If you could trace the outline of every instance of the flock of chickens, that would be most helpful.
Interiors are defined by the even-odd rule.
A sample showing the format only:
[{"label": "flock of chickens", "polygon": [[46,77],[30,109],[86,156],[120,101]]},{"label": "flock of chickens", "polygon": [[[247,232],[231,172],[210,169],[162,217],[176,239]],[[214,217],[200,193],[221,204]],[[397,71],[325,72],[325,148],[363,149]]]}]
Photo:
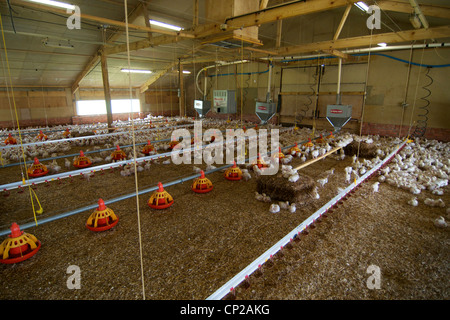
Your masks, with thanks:
[{"label": "flock of chickens", "polygon": [[[380,170],[379,180],[372,185],[373,192],[378,192],[381,183],[386,183],[409,192],[413,195],[407,204],[418,206],[422,201],[424,205],[445,208],[447,204],[440,198],[446,191],[450,174],[450,144],[422,138],[418,138],[404,147],[387,166]],[[285,157],[280,160],[280,174],[293,184],[299,179],[298,171],[294,169],[291,163],[296,157],[300,163],[322,156],[338,145],[343,148],[327,156],[340,162],[346,158],[343,147],[355,140],[377,145],[377,156],[372,159],[364,159],[352,156],[351,165],[347,166],[342,173],[346,184],[352,183],[380,162],[403,141],[398,138],[385,138],[377,136],[363,136],[342,132],[333,139],[326,139],[329,133],[325,131],[315,133],[324,135],[325,142],[299,146],[300,151],[285,152]],[[98,136],[62,142],[25,146],[25,160],[42,159],[66,155],[74,146],[86,148],[85,151],[99,151],[91,158],[93,164],[112,162],[110,149],[116,146],[129,146],[121,148],[130,160],[134,158],[132,145],[133,139],[126,122],[114,124],[119,128],[116,135],[101,135],[108,131],[98,125],[86,125],[70,126],[70,130],[80,135],[94,131]],[[167,123],[158,118],[161,122],[156,129],[135,131],[135,143],[143,143],[149,140],[156,141],[154,155],[157,151],[168,152],[173,123]],[[311,137],[311,129],[303,128],[296,130],[288,130],[280,134],[280,147],[284,149],[300,141],[304,141]],[[23,158],[21,147],[3,149],[1,155],[3,164],[18,162]],[[337,172],[334,168],[322,174],[313,191],[313,198],[320,199],[319,190],[329,182]],[[218,120],[207,120],[203,125],[223,132],[228,128],[238,128],[239,122],[225,122]],[[252,176],[259,177],[262,169],[253,163],[249,163],[242,170],[243,180],[248,181]],[[296,212],[296,203],[277,202],[270,205],[269,211],[275,213],[285,210]],[[48,133],[48,140],[64,139],[61,134],[67,127],[53,127],[54,133]],[[435,226],[444,227],[448,226],[445,220],[450,218],[450,208],[446,208],[446,217],[442,216],[436,219]],[[56,159],[46,164],[50,173],[58,173],[62,168]],[[122,167],[121,176],[135,175],[135,165],[127,165]],[[22,135],[22,144],[36,142],[36,135]],[[256,200],[271,203],[271,199],[267,195],[255,193]],[[145,162],[136,166],[138,172],[150,169],[150,162]],[[73,161],[65,157],[64,164],[65,170],[71,170]],[[431,194],[423,200],[419,200],[419,194],[425,191]],[[230,153],[229,145],[223,144],[224,154]],[[171,163],[169,157],[161,161],[163,165]],[[139,149],[136,155],[137,159],[144,156]],[[281,132],[282,127],[271,125],[266,128],[278,128]],[[215,168],[212,164],[208,164],[207,170]],[[269,155],[263,161],[270,163]],[[194,172],[199,172],[200,168],[194,167]],[[148,123],[141,127],[149,128]],[[181,119],[175,118],[175,123]]]}]

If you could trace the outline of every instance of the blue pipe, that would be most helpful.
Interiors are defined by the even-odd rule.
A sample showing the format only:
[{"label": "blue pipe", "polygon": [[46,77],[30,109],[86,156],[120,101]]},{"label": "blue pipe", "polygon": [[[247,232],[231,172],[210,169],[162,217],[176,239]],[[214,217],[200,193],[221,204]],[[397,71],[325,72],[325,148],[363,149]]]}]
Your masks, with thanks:
[{"label": "blue pipe", "polygon": [[[381,56],[395,60],[401,62],[406,63],[417,66],[429,68],[437,68],[450,67],[450,64],[436,65],[421,64],[410,61],[409,61],[382,53],[378,53],[374,52],[369,55],[376,55]],[[332,56],[325,56],[321,57],[317,57],[307,58],[291,59],[281,60],[281,62],[289,62],[304,61],[320,59],[328,59],[335,58]],[[358,54],[351,54],[351,56],[366,56],[370,53],[360,53]]]}]

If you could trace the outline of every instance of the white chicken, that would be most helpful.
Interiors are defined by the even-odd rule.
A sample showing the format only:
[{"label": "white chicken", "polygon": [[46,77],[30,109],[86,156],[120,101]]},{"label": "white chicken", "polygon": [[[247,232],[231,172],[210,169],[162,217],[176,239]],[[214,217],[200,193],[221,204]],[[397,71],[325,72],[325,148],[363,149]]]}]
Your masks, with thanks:
[{"label": "white chicken", "polygon": [[375,182],[372,186],[372,189],[374,193],[379,191],[379,182]]},{"label": "white chicken", "polygon": [[418,201],[416,197],[412,198],[412,199],[408,201],[408,204],[414,206],[418,206]]},{"label": "white chicken", "polygon": [[447,224],[444,218],[445,217],[440,216],[439,218],[435,219],[434,224],[436,227],[441,228],[446,228],[447,226]]},{"label": "white chicken", "polygon": [[271,204],[270,208],[269,209],[270,212],[273,213],[278,213],[280,210],[280,206],[277,204]]}]

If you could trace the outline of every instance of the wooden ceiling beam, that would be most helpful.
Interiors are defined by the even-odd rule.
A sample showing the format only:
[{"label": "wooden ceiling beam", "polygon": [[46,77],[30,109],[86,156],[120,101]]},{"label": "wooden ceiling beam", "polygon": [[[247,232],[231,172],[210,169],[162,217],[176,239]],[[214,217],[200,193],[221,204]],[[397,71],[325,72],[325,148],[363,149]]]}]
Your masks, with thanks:
[{"label": "wooden ceiling beam", "polygon": [[217,23],[207,24],[197,27],[194,33],[198,39],[215,34],[219,34],[223,31],[225,24],[227,30],[234,30],[254,26],[303,15],[325,11],[345,6],[349,4],[353,4],[357,0],[314,0],[310,1],[289,3],[282,5],[267,8],[251,13],[229,18],[222,23]]},{"label": "wooden ceiling beam", "polygon": [[414,41],[415,40],[420,40],[444,38],[450,37],[450,25],[446,26],[438,27],[433,28],[403,31],[378,34],[341,39],[317,42],[308,44],[285,47],[278,49],[278,56],[291,56],[295,54],[307,53],[328,50],[336,50],[349,48],[366,47],[370,45],[375,45],[378,43],[383,42],[390,44]]},{"label": "wooden ceiling beam", "polygon": [[[380,0],[376,3],[380,8],[382,10],[399,12],[411,14],[414,13],[414,10],[409,2],[402,2],[390,0]],[[450,19],[450,6],[440,6],[420,3],[420,8],[422,12],[425,16],[441,18]]]}]

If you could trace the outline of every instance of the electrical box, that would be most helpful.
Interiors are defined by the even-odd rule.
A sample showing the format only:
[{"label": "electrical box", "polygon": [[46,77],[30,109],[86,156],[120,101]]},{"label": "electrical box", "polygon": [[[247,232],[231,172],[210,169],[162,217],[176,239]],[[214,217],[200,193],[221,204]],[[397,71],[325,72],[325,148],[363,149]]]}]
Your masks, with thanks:
[{"label": "electrical box", "polygon": [[214,90],[213,93],[213,109],[216,113],[223,114],[235,114],[236,112],[236,100],[235,91],[233,90]]},{"label": "electrical box", "polygon": [[257,116],[258,116],[262,123],[265,123],[269,121],[276,113],[277,109],[277,105],[276,103],[268,102],[261,102],[257,101],[256,104],[256,108],[255,112]]},{"label": "electrical box", "polygon": [[199,114],[200,118],[204,117],[210,110],[211,109],[211,105],[210,101],[196,100],[194,100],[194,108],[197,112]]}]

